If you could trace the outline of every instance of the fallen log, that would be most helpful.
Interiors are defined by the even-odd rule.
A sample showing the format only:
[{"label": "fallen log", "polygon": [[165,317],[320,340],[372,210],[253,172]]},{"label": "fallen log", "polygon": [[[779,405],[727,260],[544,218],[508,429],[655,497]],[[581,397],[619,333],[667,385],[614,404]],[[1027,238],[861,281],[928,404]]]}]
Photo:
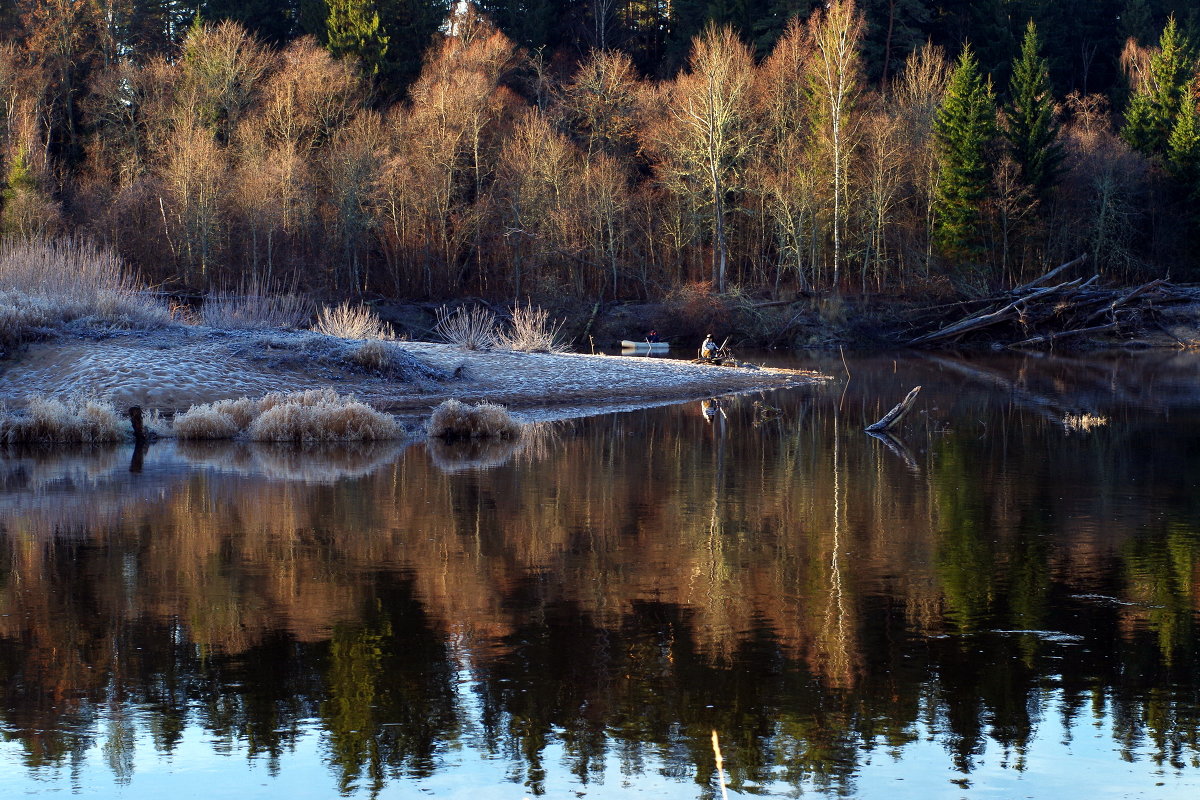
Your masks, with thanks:
[{"label": "fallen log", "polygon": [[1167,285],[1167,282],[1161,279],[1156,279],[1140,286],[1121,297],[1114,300],[1106,307],[1098,310],[1088,317],[1085,321],[1089,321],[1105,313],[1109,313],[1113,312],[1118,308],[1128,303],[1137,297],[1159,287]]},{"label": "fallen log", "polygon": [[1032,337],[1007,345],[1011,349],[1015,349],[1049,343],[1062,338],[1111,330],[1117,328],[1116,322],[1106,324],[1040,335]]},{"label": "fallen log", "polygon": [[968,332],[991,326],[1017,317],[1019,307],[1056,292],[1081,286],[1082,279],[1077,279],[1041,289],[1027,296],[1016,299],[996,311],[974,315],[937,331],[910,340],[909,345],[925,344],[962,335]]},{"label": "fallen log", "polygon": [[898,424],[914,405],[916,398],[922,387],[916,385],[904,399],[889,411],[886,415],[876,422],[866,427],[866,432],[879,432],[886,431]]},{"label": "fallen log", "polygon": [[1087,260],[1087,254],[1083,254],[1051,270],[1035,280],[1012,289],[1010,293],[1016,295],[1032,290],[1035,287],[1053,278],[1068,269]]}]

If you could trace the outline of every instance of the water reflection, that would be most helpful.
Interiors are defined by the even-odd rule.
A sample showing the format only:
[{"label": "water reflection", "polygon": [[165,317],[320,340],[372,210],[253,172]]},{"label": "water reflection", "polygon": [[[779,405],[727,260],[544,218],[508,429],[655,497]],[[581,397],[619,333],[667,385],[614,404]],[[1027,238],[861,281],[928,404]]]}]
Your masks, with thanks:
[{"label": "water reflection", "polygon": [[[446,452],[424,445],[320,449],[154,444],[131,475],[129,449],[8,452],[0,463],[0,685],[7,687],[0,713],[11,789],[50,769],[78,775],[98,766],[136,793],[140,766],[185,747],[192,730],[204,730],[215,752],[241,753],[289,786],[293,754],[319,735],[329,790],[371,795],[457,775],[458,785],[486,786],[495,774],[465,763],[463,752],[503,764],[503,777],[528,794],[620,794],[614,774],[636,784],[663,779],[677,796],[710,796],[715,788],[711,731],[718,730],[733,791],[887,794],[869,782],[884,751],[904,760],[932,740],[957,780],[998,782],[1003,774],[1028,775],[1043,753],[1101,725],[1113,748],[1111,770],[1144,761],[1195,786],[1200,686],[1196,669],[1200,509],[1189,469],[1199,445],[1194,379],[1163,363],[1001,359],[980,363],[938,357],[917,362],[854,361],[849,384],[785,393],[685,406],[544,425],[504,452]],[[919,406],[893,438],[872,438],[861,431],[917,382],[925,386]],[[916,767],[904,776],[910,791],[946,790],[946,775]],[[1066,424],[1067,415],[1103,417],[1108,424]],[[1035,795],[1054,780],[1045,774],[1026,778]]]}]

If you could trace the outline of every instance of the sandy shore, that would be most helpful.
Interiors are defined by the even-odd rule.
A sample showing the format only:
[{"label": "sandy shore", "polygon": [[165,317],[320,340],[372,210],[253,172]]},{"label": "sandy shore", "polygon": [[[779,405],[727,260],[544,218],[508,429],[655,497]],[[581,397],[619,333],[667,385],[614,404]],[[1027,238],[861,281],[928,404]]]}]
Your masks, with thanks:
[{"label": "sandy shore", "polygon": [[393,343],[426,365],[458,376],[444,381],[406,381],[372,372],[343,357],[354,344],[307,332],[228,331],[182,326],[153,331],[114,331],[32,344],[14,357],[0,363],[0,399],[15,407],[34,394],[60,398],[89,394],[110,400],[119,408],[136,405],[165,412],[183,411],[193,404],[280,391],[332,388],[398,414],[422,413],[447,398],[501,403],[535,418],[537,409],[558,409],[566,415],[695,398],[732,392],[800,386],[824,379],[818,373],[783,369],[746,369],[699,365],[677,359],[571,354],[540,354],[505,351],[476,352],[444,344],[417,342]]}]

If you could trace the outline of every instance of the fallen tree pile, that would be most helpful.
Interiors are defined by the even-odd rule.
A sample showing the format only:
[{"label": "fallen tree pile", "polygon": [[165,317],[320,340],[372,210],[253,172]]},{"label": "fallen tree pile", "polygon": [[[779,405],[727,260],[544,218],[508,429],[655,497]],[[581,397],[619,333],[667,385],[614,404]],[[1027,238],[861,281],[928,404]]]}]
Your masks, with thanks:
[{"label": "fallen tree pile", "polygon": [[970,340],[990,341],[993,346],[1017,349],[1044,347],[1074,337],[1097,335],[1130,335],[1159,325],[1157,310],[1167,305],[1200,301],[1200,291],[1194,287],[1180,287],[1159,278],[1136,287],[1110,288],[1099,286],[1099,275],[1056,282],[1062,274],[1086,262],[1086,256],[1081,256],[1054,269],[1037,279],[1000,295],[976,302],[984,305],[959,321],[912,338],[908,345],[923,346]]}]

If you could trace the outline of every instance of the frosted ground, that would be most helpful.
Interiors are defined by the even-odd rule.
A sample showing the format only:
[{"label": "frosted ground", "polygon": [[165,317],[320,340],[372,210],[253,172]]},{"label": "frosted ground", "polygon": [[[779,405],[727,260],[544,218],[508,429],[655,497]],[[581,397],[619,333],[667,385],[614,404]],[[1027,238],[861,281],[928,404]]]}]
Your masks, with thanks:
[{"label": "frosted ground", "polygon": [[61,335],[50,340],[31,343],[0,363],[0,399],[17,408],[34,395],[63,399],[87,395],[111,401],[119,410],[135,404],[168,413],[223,399],[261,396],[269,392],[330,388],[395,413],[420,413],[449,398],[502,403],[528,417],[572,416],[670,400],[681,400],[721,393],[800,385],[818,379],[815,373],[790,370],[714,367],[674,359],[466,350],[453,345],[422,342],[387,342],[396,367],[373,368],[354,357],[362,343],[307,331],[261,331],[223,330],[199,326],[174,325],[151,330],[105,330]]}]

